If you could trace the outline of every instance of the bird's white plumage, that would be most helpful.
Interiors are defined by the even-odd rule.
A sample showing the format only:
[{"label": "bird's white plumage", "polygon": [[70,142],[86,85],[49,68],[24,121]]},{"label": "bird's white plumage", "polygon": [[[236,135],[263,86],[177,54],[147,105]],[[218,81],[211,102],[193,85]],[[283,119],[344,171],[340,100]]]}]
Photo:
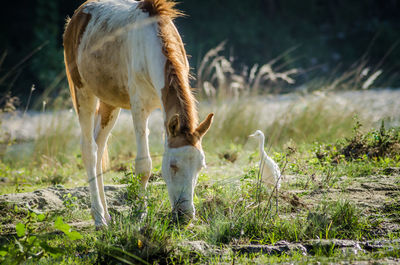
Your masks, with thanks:
[{"label": "bird's white plumage", "polygon": [[259,140],[260,156],[260,162],[259,166],[260,174],[262,181],[266,184],[273,187],[276,185],[277,190],[281,189],[280,188],[281,182],[281,173],[279,167],[275,161],[270,157],[267,154],[264,149],[265,136],[264,135],[262,131],[258,130],[256,132],[250,135],[250,137],[255,137]]}]

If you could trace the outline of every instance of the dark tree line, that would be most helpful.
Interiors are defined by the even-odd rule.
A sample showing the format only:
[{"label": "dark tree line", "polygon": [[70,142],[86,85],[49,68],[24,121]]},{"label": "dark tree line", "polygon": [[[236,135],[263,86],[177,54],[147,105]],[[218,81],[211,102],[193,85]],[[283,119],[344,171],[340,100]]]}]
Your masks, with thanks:
[{"label": "dark tree line", "polygon": [[[292,47],[297,47],[296,50],[285,56],[284,60],[292,67],[308,68],[319,64],[324,65],[323,71],[317,74],[328,74],[339,66],[343,71],[366,53],[371,64],[378,64],[384,57],[384,72],[393,79],[393,85],[399,85],[400,51],[400,1],[394,0],[333,0],[329,1],[317,0],[253,0],[249,1],[237,0],[182,0],[179,6],[188,16],[178,19],[176,23],[186,45],[192,67],[195,68],[204,54],[223,40],[227,40],[227,54],[233,54],[237,66],[266,62]],[[49,95],[56,94],[59,88],[65,86],[65,82],[62,78],[63,65],[62,46],[62,34],[66,17],[72,15],[74,10],[83,2],[78,0],[20,0],[9,1],[4,5],[0,19],[0,54],[7,53],[0,66],[0,78],[38,47],[43,46],[41,50],[37,51],[0,84],[1,94],[11,89],[14,94],[23,97],[29,93],[31,85],[35,84],[38,92],[50,87],[54,88]]]}]

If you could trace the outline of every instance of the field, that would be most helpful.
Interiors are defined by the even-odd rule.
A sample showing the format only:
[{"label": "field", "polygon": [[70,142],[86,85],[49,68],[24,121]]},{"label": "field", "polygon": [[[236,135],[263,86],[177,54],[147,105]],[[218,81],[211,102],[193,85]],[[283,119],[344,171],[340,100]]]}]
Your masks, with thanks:
[{"label": "field", "polygon": [[[306,0],[202,1],[186,0],[176,6],[183,13],[170,23],[169,18],[179,14],[173,0],[136,2],[124,0],[85,6],[82,0],[7,2],[0,23],[0,265],[39,264],[358,264],[400,264],[400,50],[399,25],[400,1],[326,1]],[[108,142],[109,164],[104,173],[105,191],[111,220],[106,227],[95,227],[91,213],[88,181],[80,149],[80,130],[67,83],[65,62],[78,89],[80,83],[93,87],[88,77],[96,74],[96,69],[83,69],[96,60],[104,65],[101,81],[112,86],[138,87],[132,80],[156,84],[155,72],[165,55],[167,59],[164,66],[165,88],[160,95],[168,101],[176,94],[185,113],[190,105],[181,102],[186,96],[172,89],[188,83],[193,89],[200,121],[213,111],[214,121],[202,142],[207,164],[200,172],[194,196],[195,214],[193,219],[184,221],[172,213],[168,190],[162,172],[165,136],[162,110],[153,111],[149,120],[152,169],[147,189],[143,190],[134,162],[138,155],[130,110],[123,110]],[[281,188],[272,186],[262,177],[260,157],[264,149],[279,166],[282,174]],[[257,139],[248,136],[260,129],[267,137],[261,150]],[[186,55],[192,72],[187,83],[178,72],[187,73]],[[183,188],[174,206],[186,204]],[[168,166],[175,171],[182,167],[172,159]],[[175,120],[170,127],[173,135],[179,123]],[[121,75],[106,74],[117,70],[121,63]],[[131,72],[123,72],[124,68],[137,71],[132,79]],[[76,105],[84,103],[79,97]]]},{"label": "field", "polygon": [[[89,210],[89,195],[79,149],[79,130],[74,112],[69,111],[11,112],[2,114],[2,138],[0,172],[0,261],[5,264],[89,264],[98,263],[121,264],[185,263],[213,264],[294,263],[299,264],[320,263],[395,264],[400,262],[400,125],[399,90],[385,90],[325,92],[271,96],[249,96],[240,100],[224,95],[225,100],[203,100],[198,104],[201,119],[211,110],[215,112],[215,121],[203,142],[208,167],[201,172],[195,194],[196,218],[189,223],[172,222],[166,186],[161,176],[161,161],[163,149],[163,134],[161,112],[153,113],[150,120],[150,145],[153,162],[153,172],[146,195],[141,192],[138,179],[134,175],[135,142],[130,115],[123,112],[109,142],[111,165],[105,176],[106,191],[113,220],[109,227],[96,231]],[[277,162],[283,173],[282,187],[277,195],[258,178],[258,143],[247,136],[258,128],[268,136],[266,150]]]}]

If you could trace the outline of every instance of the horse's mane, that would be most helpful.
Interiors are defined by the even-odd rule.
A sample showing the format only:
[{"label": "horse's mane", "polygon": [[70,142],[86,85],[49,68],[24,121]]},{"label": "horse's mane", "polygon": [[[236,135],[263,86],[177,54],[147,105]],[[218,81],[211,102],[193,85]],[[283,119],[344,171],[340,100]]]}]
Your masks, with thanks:
[{"label": "horse's mane", "polygon": [[189,85],[189,67],[183,43],[180,36],[172,22],[173,19],[184,14],[175,8],[176,3],[168,0],[143,0],[141,3],[140,8],[151,16],[159,16],[159,32],[163,45],[163,52],[167,59],[165,67],[165,85],[164,89],[167,89],[167,94],[169,89],[175,89],[181,110],[180,116],[181,124],[181,128],[190,132],[194,131],[198,122],[197,113],[195,104],[196,102]]}]

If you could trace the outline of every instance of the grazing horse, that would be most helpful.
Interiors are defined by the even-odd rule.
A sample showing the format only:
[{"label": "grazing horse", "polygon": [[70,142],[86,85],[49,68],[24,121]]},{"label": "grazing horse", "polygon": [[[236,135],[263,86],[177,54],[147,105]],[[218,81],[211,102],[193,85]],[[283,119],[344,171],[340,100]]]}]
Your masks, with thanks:
[{"label": "grazing horse", "polygon": [[193,194],[200,169],[205,166],[205,158],[201,144],[202,139],[212,123],[213,113],[209,114],[205,120],[199,124],[194,98],[189,85],[189,65],[181,38],[172,20],[181,14],[175,7],[175,3],[167,0],[145,0],[141,1],[125,0],[89,0],[82,4],[67,23],[63,39],[66,71],[74,107],[78,116],[82,134],[81,146],[83,162],[88,175],[91,204],[91,211],[96,226],[106,225],[110,218],[105,197],[102,173],[106,162],[108,137],[119,115],[120,108],[130,109],[132,114],[137,144],[137,155],[135,161],[135,174],[140,175],[143,188],[146,188],[152,165],[148,144],[148,119],[150,112],[160,107],[164,114],[165,138],[165,150],[162,163],[162,175],[166,183],[173,213],[178,213],[190,217],[194,216]]}]

